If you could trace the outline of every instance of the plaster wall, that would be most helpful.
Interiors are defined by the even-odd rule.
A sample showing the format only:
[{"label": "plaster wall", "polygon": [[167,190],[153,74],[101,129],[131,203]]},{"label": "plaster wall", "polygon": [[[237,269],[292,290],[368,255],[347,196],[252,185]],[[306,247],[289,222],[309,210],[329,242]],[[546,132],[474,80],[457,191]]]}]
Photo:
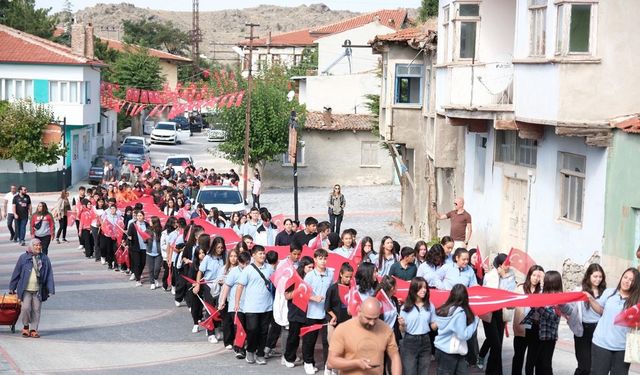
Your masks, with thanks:
[{"label": "plaster wall", "polygon": [[300,102],[306,104],[307,111],[323,111],[323,107],[331,107],[334,114],[372,114],[366,106],[367,99],[364,95],[371,94],[380,94],[380,78],[374,73],[349,75],[333,76],[307,76],[304,88],[300,90]]}]

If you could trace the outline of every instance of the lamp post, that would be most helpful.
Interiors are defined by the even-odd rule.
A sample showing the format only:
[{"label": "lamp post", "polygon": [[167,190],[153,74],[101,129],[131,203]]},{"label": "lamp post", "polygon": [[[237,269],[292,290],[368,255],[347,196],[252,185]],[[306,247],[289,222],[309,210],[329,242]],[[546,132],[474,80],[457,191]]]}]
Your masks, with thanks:
[{"label": "lamp post", "polygon": [[53,121],[56,125],[60,126],[62,134],[62,138],[64,153],[63,160],[62,181],[62,185],[61,190],[65,189],[66,187],[66,160],[67,156],[66,139],[66,116],[61,120],[53,120]]},{"label": "lamp post", "polygon": [[294,196],[294,217],[297,222],[299,220],[298,195],[298,186],[297,163],[298,146],[297,131],[298,126],[297,119],[297,115],[295,110],[292,110],[289,122],[289,132],[294,134],[289,138],[292,143],[289,147],[293,147],[293,174]]}]

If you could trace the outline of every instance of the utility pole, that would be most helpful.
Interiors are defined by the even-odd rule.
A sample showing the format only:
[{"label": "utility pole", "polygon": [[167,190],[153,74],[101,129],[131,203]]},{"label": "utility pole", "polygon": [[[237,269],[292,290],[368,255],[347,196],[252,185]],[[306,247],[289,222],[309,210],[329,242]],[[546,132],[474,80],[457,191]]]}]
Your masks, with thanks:
[{"label": "utility pole", "polygon": [[248,73],[247,84],[247,93],[246,114],[244,152],[244,198],[245,202],[248,202],[247,198],[248,196],[248,182],[249,174],[248,176],[249,153],[250,128],[251,106],[252,80],[252,62],[253,40],[258,37],[254,37],[254,27],[258,27],[259,24],[249,23],[244,25],[250,27],[250,36],[245,38],[249,40]]},{"label": "utility pole", "polygon": [[199,0],[192,0],[192,30],[190,31],[191,41],[192,55],[192,59],[194,70],[194,74],[199,73],[199,58],[200,54],[199,49],[199,44],[202,40],[202,35],[201,31],[199,27]]}]

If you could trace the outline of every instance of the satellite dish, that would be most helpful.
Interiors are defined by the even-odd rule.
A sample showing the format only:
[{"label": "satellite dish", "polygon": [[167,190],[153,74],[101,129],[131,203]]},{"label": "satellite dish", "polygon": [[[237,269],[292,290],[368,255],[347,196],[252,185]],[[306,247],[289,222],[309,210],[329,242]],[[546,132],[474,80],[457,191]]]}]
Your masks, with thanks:
[{"label": "satellite dish", "polygon": [[245,53],[243,49],[242,49],[237,46],[233,46],[232,49],[235,52],[242,58],[244,58]]},{"label": "satellite dish", "polygon": [[498,94],[506,90],[513,80],[513,64],[509,62],[498,62],[494,63],[486,64],[484,70],[481,74],[478,74],[478,79],[493,95]]},{"label": "satellite dish", "polygon": [[289,91],[287,95],[287,99],[289,102],[293,101],[293,100],[295,96],[295,92],[292,90],[290,91]]}]

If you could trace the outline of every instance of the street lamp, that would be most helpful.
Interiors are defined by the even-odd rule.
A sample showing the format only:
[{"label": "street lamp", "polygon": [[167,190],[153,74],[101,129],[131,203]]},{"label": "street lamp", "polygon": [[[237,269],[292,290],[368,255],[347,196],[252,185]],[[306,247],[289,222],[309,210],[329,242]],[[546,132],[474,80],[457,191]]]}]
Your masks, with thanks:
[{"label": "street lamp", "polygon": [[67,156],[66,139],[66,116],[61,120],[52,119],[52,123],[60,127],[61,128],[64,153],[63,160],[62,181],[62,185],[61,190],[65,189],[67,181],[66,180],[66,160]]},{"label": "street lamp", "polygon": [[288,126],[289,126],[289,140],[290,144],[289,147],[293,152],[292,158],[293,170],[294,199],[294,217],[297,222],[299,220],[298,199],[298,185],[297,162],[298,145],[297,130],[298,128],[297,115],[295,110],[292,110],[291,113]]}]

